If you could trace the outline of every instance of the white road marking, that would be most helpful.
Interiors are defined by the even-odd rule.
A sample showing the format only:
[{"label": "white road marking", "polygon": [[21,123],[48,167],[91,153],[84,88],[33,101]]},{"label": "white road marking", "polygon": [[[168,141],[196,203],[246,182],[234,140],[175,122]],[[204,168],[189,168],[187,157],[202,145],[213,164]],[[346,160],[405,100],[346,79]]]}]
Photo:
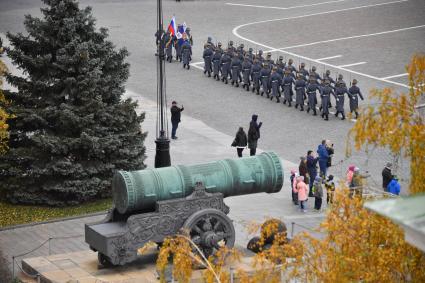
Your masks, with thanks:
[{"label": "white road marking", "polygon": [[257,5],[246,4],[232,3],[226,3],[226,5],[237,6],[250,7],[254,8],[258,8],[273,9],[286,10],[300,8],[315,6],[333,3],[344,2],[349,0],[332,0],[334,1],[329,1],[311,4],[301,5],[297,6],[283,7],[267,6]]},{"label": "white road marking", "polygon": [[241,39],[259,46],[272,50],[277,50],[288,55],[319,64],[343,71],[347,72],[379,81],[407,88],[411,87],[408,85],[396,82],[370,75],[348,69],[324,62],[319,61],[308,57],[296,54],[292,52],[287,51],[278,49],[250,39],[243,36],[238,33],[238,30],[243,27],[256,24],[275,21],[286,20],[305,17],[338,12],[357,9],[372,7],[404,2],[406,2],[409,0],[403,0],[399,1],[389,2],[384,3],[369,5],[361,6],[352,8],[337,10],[330,11],[322,13],[309,14],[296,17],[291,17],[275,19],[247,23],[235,27],[232,31],[234,35]]},{"label": "white road marking", "polygon": [[393,75],[393,76],[384,77],[381,79],[389,79],[401,77],[408,76],[408,73],[402,73],[404,74]]},{"label": "white road marking", "polygon": [[[345,40],[373,36],[381,35],[386,34],[403,31],[414,29],[423,28],[425,27],[425,25],[418,25],[420,26],[415,26],[386,31],[374,33],[358,35],[346,37],[338,38],[327,40],[320,41],[303,44],[296,45],[279,48],[279,50],[283,50],[302,47],[320,44],[332,42]],[[273,51],[277,51],[275,50],[270,50]]]},{"label": "white road marking", "polygon": [[331,59],[338,58],[342,57],[342,55],[337,55],[333,56],[327,57],[316,59],[314,60],[320,61],[327,60]]},{"label": "white road marking", "polygon": [[340,65],[337,67],[342,68],[354,66],[365,64],[368,62],[355,62],[357,63],[353,63],[344,65]]},{"label": "white road marking", "polygon": [[[394,1],[381,3],[366,5],[354,7],[342,9],[333,10],[315,13],[296,16],[281,18],[265,20],[259,21],[243,24],[237,27],[238,28],[251,25],[277,21],[289,20],[302,18],[315,16],[329,14],[341,12],[367,8],[380,6],[406,2],[410,0],[396,0],[398,1]],[[272,49],[277,49],[275,48],[269,48]]]},{"label": "white road marking", "polygon": [[190,65],[195,65],[204,64],[204,61],[200,61],[198,62],[190,63]]}]

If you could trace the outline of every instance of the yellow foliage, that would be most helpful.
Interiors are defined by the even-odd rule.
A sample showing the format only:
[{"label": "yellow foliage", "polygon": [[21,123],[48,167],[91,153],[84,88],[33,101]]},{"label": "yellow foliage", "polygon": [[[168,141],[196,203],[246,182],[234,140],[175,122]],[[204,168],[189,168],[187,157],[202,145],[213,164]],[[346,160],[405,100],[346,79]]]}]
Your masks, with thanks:
[{"label": "yellow foliage", "polygon": [[[8,70],[6,66],[2,61],[0,58],[0,155],[5,153],[8,149],[8,145],[9,135],[8,128],[7,119],[11,117],[6,111],[7,110],[2,107],[8,106],[8,102],[5,97],[3,91],[3,80],[4,76]],[[0,46],[0,57],[1,59],[2,50]]]},{"label": "yellow foliage", "polygon": [[410,160],[411,176],[409,190],[412,194],[421,192],[425,192],[425,182],[423,181],[425,177],[425,126],[424,122],[425,118],[425,55],[414,55],[407,69],[409,75],[410,89],[409,93],[394,94],[393,89],[386,88],[382,90],[373,90],[370,97],[376,99],[379,103],[378,107],[369,106],[363,109],[360,116],[350,132],[350,137],[353,137],[355,147],[358,151],[362,146],[372,146],[387,147],[396,157],[402,154]]},{"label": "yellow foliage", "polygon": [[287,267],[291,270],[290,277],[306,282],[403,282],[411,280],[411,282],[425,282],[425,255],[419,250],[405,242],[403,231],[390,221],[363,208],[363,198],[348,198],[349,193],[347,189],[336,190],[334,202],[319,230],[325,234],[324,238],[318,239],[306,233],[301,234],[296,236],[286,250],[293,253],[294,261],[290,262]]}]

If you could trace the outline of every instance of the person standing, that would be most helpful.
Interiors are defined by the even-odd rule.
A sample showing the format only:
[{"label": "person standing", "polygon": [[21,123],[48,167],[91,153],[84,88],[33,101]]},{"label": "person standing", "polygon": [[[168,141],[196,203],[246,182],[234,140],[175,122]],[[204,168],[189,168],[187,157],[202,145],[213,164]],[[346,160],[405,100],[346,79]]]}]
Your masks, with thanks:
[{"label": "person standing", "polygon": [[326,147],[328,154],[329,157],[327,163],[327,168],[331,167],[332,165],[332,158],[334,154],[334,145],[330,140],[326,140]]},{"label": "person standing", "polygon": [[307,183],[309,183],[308,177],[308,173],[307,166],[306,157],[302,156],[303,157],[300,157],[299,171],[299,175],[304,177],[304,181]]},{"label": "person standing", "polygon": [[184,109],[183,104],[181,108],[178,107],[176,101],[173,101],[172,103],[171,112],[171,116],[172,130],[171,137],[172,139],[176,139],[178,138],[176,135],[176,131],[178,127],[178,125],[181,121],[181,113]]},{"label": "person standing", "polygon": [[388,185],[392,179],[393,175],[392,174],[392,163],[388,162],[382,172],[383,183],[382,187],[383,186],[384,191],[388,192],[387,186],[388,188]]},{"label": "person standing", "polygon": [[317,163],[319,159],[319,157],[316,157],[313,152],[314,151],[309,150],[307,153],[307,169],[309,176],[309,197],[313,197],[312,190],[313,182],[315,179],[317,175]]},{"label": "person standing", "polygon": [[327,192],[327,203],[329,206],[329,202],[331,205],[333,202],[335,190],[334,176],[333,175],[329,175],[328,178],[325,183],[325,187]]},{"label": "person standing", "polygon": [[322,140],[322,142],[318,147],[317,151],[319,158],[320,175],[324,178],[326,178],[327,168],[327,164],[329,157],[328,152],[326,146],[326,140]]},{"label": "person standing", "polygon": [[297,174],[295,169],[292,169],[291,172],[290,180],[291,186],[291,190],[292,200],[294,205],[298,205],[298,195],[296,192],[296,188],[297,182],[299,175]]},{"label": "person standing", "polygon": [[238,157],[242,157],[243,156],[242,154],[245,147],[246,149],[247,143],[247,136],[244,130],[243,131],[243,127],[239,127],[239,129],[232,144],[233,147],[236,147]]},{"label": "person standing", "polygon": [[304,182],[304,178],[303,176],[299,176],[297,179],[296,191],[298,195],[298,200],[300,204],[300,208],[302,212],[306,212],[305,202],[306,202],[308,198],[307,195],[309,195],[309,190]]},{"label": "person standing", "polygon": [[250,156],[255,156],[258,140],[260,137],[260,129],[262,125],[262,122],[258,123],[257,124],[258,116],[258,115],[253,114],[248,133],[248,146],[250,149]]},{"label": "person standing", "polygon": [[321,211],[321,209],[323,194],[322,179],[320,176],[316,176],[315,181],[314,179],[313,187],[315,200],[315,204],[314,206],[317,211]]}]

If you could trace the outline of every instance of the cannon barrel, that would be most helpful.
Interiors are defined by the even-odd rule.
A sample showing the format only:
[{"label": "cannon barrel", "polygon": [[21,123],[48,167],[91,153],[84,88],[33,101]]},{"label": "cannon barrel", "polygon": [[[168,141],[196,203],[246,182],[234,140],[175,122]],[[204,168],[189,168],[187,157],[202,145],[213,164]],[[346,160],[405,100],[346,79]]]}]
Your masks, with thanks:
[{"label": "cannon barrel", "polygon": [[222,193],[224,197],[265,192],[270,193],[280,192],[283,184],[283,169],[279,157],[273,152],[265,152],[257,156],[234,159],[227,159],[209,163],[188,166],[180,165],[154,169],[148,169],[130,172],[126,171],[118,171],[114,176],[112,184],[113,199],[115,207],[121,215],[135,211],[153,211],[157,201],[186,197],[192,193],[197,182],[203,182],[208,193]]}]

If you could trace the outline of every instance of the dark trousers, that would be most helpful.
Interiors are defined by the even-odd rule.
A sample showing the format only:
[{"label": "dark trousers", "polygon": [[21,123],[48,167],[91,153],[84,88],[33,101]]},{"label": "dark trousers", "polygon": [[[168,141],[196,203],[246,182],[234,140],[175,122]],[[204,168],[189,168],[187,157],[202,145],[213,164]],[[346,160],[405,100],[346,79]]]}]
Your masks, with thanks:
[{"label": "dark trousers", "polygon": [[242,157],[242,153],[244,149],[245,148],[237,148],[237,153],[238,157]]},{"label": "dark trousers", "polygon": [[317,172],[313,174],[312,172],[309,172],[310,177],[309,182],[309,192],[308,196],[311,197],[313,197],[313,193],[312,190],[314,179],[316,178],[317,174]]},{"label": "dark trousers", "polygon": [[327,160],[319,160],[320,175],[321,175],[323,179],[324,178],[326,177],[327,169]]},{"label": "dark trousers", "polygon": [[171,136],[172,138],[176,137],[176,131],[178,127],[179,122],[172,122],[172,129]]},{"label": "dark trousers", "polygon": [[250,148],[250,156],[255,156],[256,154],[256,148]]},{"label": "dark trousers", "polygon": [[322,202],[322,198],[320,197],[315,197],[315,204],[314,206],[316,210],[320,210],[321,208]]},{"label": "dark trousers", "polygon": [[292,187],[291,185],[292,197],[292,198],[294,205],[298,205],[298,193],[294,192],[292,188]]},{"label": "dark trousers", "polygon": [[303,211],[305,208],[305,204],[304,206],[305,202],[306,201],[299,201],[300,205],[300,207]]}]

